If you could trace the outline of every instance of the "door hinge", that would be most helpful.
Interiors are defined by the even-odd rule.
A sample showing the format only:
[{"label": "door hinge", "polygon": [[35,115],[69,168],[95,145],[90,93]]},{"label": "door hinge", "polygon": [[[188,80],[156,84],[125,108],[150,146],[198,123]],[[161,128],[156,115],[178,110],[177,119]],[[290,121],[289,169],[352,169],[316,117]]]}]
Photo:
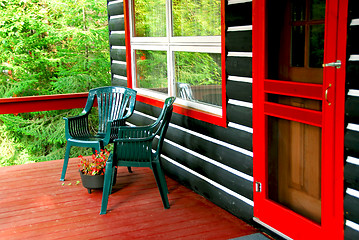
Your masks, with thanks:
[{"label": "door hinge", "polygon": [[255,191],[258,192],[262,192],[262,184],[260,182],[256,182],[255,185]]}]

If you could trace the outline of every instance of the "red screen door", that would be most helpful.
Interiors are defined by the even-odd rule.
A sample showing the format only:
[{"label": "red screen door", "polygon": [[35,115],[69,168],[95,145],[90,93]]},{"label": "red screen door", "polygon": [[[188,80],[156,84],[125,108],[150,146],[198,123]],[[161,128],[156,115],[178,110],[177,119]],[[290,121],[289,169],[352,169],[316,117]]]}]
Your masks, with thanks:
[{"label": "red screen door", "polygon": [[[255,189],[254,198],[254,212],[255,220],[270,226],[287,236],[296,239],[311,239],[327,237],[338,239],[343,238],[342,186],[343,176],[337,166],[343,168],[343,157],[336,159],[336,130],[344,117],[343,108],[345,72],[344,64],[345,60],[345,35],[341,33],[346,29],[347,1],[331,0],[253,0],[253,71],[253,116],[254,170]],[[330,63],[323,67],[322,63]]]}]

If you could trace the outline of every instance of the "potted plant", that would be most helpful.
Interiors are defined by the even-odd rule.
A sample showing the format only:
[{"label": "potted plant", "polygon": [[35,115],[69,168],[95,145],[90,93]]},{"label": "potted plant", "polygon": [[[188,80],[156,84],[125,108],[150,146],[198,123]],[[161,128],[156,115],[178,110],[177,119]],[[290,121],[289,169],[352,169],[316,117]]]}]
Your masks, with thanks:
[{"label": "potted plant", "polygon": [[[101,150],[100,153],[97,151],[90,157],[92,158],[84,158],[84,157],[80,155],[79,157],[80,159],[79,170],[83,186],[88,189],[88,192],[91,193],[91,189],[98,189],[103,187],[106,162],[110,154],[106,149],[105,150]],[[114,178],[114,183],[112,184],[115,184],[116,178]]]}]

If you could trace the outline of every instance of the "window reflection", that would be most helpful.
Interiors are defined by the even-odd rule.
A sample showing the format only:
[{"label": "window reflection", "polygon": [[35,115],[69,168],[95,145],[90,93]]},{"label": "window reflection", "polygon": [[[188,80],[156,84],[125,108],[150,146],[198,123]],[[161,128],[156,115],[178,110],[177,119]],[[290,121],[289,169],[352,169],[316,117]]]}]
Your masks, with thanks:
[{"label": "window reflection", "polygon": [[167,73],[167,55],[166,51],[139,50],[135,50],[136,60],[136,66],[137,88],[143,88],[155,91],[162,93],[168,93]]},{"label": "window reflection", "polygon": [[134,21],[134,31],[135,37],[166,37],[166,0],[154,0],[150,1],[144,0],[134,0],[134,14],[135,12]]},{"label": "window reflection", "polygon": [[219,36],[221,33],[221,25],[220,21],[221,17],[221,0],[199,0],[195,1],[191,0],[172,0],[173,14],[173,26],[174,36]]}]

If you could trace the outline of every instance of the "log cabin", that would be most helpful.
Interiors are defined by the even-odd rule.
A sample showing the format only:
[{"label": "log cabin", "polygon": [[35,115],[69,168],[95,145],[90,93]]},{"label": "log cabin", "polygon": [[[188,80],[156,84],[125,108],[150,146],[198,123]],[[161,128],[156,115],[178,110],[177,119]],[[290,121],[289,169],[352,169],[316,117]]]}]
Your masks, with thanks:
[{"label": "log cabin", "polygon": [[[133,124],[144,124],[158,113],[162,96],[175,95],[178,99],[163,149],[162,165],[168,175],[238,217],[250,222],[255,222],[270,229],[282,237],[296,239],[359,239],[359,112],[357,103],[359,99],[359,61],[357,44],[359,35],[359,3],[354,0],[304,0],[300,1],[280,0],[222,0],[217,8],[220,13],[220,32],[191,36],[176,26],[179,17],[174,12],[182,10],[178,1],[165,1],[146,17],[161,19],[156,27],[165,29],[162,33],[142,30],[140,15],[135,12],[142,7],[135,4],[139,1],[108,1],[110,44],[113,84],[137,89],[139,95],[135,115],[129,120]],[[181,52],[193,53],[198,52],[219,55],[216,61],[221,68],[221,83],[216,85],[202,85],[206,90],[190,84],[189,96],[180,94],[182,90],[178,83],[185,81],[179,72]],[[165,87],[143,87],[142,81],[146,74],[141,67],[141,56],[150,62],[150,51],[157,51],[166,56],[164,63],[168,80]],[[195,9],[187,7],[189,14],[204,14],[199,7]],[[199,6],[201,1],[195,1]]]},{"label": "log cabin", "polygon": [[[148,1],[145,14],[136,12],[145,8],[137,0],[107,0],[108,12],[112,84],[136,89],[138,93],[135,113],[129,120],[129,124],[138,125],[148,124],[158,115],[164,99],[169,95],[177,97],[174,111],[163,148],[162,165],[167,175],[239,218],[259,225],[286,239],[359,239],[359,106],[359,25],[359,2],[355,0],[210,0],[214,7],[202,11],[203,1],[193,1],[191,6],[182,6],[178,0]],[[86,94],[31,97],[20,99],[2,99],[0,113],[39,111],[62,109],[69,105],[80,108],[86,99]],[[214,77],[204,83],[199,80],[190,81],[207,71],[205,63],[211,65],[208,74]],[[212,25],[201,24],[196,15],[208,16]],[[196,28],[197,35],[187,30],[188,26]],[[182,69],[187,69],[192,74],[189,79]],[[155,26],[145,25],[150,21],[157,21]],[[148,77],[158,73],[158,80]],[[184,24],[190,18],[193,25]],[[203,67],[194,70],[194,65]],[[192,62],[182,61],[192,58]]]}]

